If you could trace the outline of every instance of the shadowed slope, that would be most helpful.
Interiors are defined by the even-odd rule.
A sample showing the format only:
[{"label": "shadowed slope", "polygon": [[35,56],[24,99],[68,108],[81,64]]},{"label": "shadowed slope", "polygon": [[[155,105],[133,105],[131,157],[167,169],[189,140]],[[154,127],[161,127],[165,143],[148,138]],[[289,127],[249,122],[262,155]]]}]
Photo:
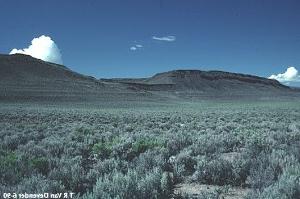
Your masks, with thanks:
[{"label": "shadowed slope", "polygon": [[65,101],[104,100],[118,98],[125,95],[134,98],[143,93],[132,92],[122,85],[115,85],[111,83],[104,83],[92,77],[82,75],[71,70],[64,66],[42,61],[27,55],[15,54],[17,55],[0,55],[0,99],[5,100],[24,100],[47,101]]},{"label": "shadowed slope", "polygon": [[39,79],[49,79],[58,80],[65,79],[63,80],[78,79],[86,79],[87,77],[72,71],[65,66],[52,63],[43,61],[32,57],[28,55],[18,54],[12,55],[0,55],[0,60],[1,62],[0,69],[2,81],[12,81],[27,80],[31,80],[28,78],[33,78],[32,81]]},{"label": "shadowed slope", "polygon": [[289,87],[281,84],[275,80],[249,75],[217,71],[184,70],[175,70],[170,72],[159,73],[150,78],[130,79],[111,79],[105,81],[112,81],[130,85],[136,88],[151,91],[157,94],[163,94],[167,92],[172,95],[178,96],[182,98],[243,98],[248,97],[252,98],[277,97],[288,97],[297,95],[297,92]]}]

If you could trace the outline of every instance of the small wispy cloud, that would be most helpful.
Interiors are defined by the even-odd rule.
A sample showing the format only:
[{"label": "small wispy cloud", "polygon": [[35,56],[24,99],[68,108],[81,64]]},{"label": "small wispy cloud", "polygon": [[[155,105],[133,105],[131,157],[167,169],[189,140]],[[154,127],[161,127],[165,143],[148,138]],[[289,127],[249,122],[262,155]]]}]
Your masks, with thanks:
[{"label": "small wispy cloud", "polygon": [[272,79],[274,79],[279,81],[280,82],[286,83],[293,82],[300,82],[300,76],[297,69],[294,67],[288,67],[286,71],[284,73],[274,74],[273,74],[269,77],[267,78]]},{"label": "small wispy cloud", "polygon": [[172,42],[176,40],[176,37],[174,36],[164,36],[162,37],[152,36],[152,39],[161,41]]},{"label": "small wispy cloud", "polygon": [[134,51],[137,50],[137,47],[133,46],[129,48],[131,49],[130,50]]},{"label": "small wispy cloud", "polygon": [[135,51],[139,49],[139,48],[143,48],[143,45],[139,44],[137,44],[135,45],[130,47],[130,50]]}]

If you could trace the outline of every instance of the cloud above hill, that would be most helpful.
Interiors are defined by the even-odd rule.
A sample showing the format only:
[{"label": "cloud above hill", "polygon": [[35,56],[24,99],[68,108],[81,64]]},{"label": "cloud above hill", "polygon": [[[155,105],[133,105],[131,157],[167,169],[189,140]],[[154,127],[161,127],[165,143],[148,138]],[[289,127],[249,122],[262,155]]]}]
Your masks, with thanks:
[{"label": "cloud above hill", "polygon": [[8,54],[25,54],[45,61],[59,64],[63,64],[62,57],[62,56],[59,49],[54,41],[48,36],[42,35],[41,37],[35,38],[31,41],[31,45],[28,46],[28,48],[20,49],[12,49],[10,53]]},{"label": "cloud above hill", "polygon": [[288,67],[286,71],[283,73],[278,74],[274,74],[269,77],[269,79],[275,79],[279,81],[280,82],[288,83],[289,82],[300,82],[300,76],[297,69],[294,67]]},{"label": "cloud above hill", "polygon": [[176,37],[174,36],[167,36],[161,37],[153,36],[152,39],[161,41],[172,42],[176,40]]}]

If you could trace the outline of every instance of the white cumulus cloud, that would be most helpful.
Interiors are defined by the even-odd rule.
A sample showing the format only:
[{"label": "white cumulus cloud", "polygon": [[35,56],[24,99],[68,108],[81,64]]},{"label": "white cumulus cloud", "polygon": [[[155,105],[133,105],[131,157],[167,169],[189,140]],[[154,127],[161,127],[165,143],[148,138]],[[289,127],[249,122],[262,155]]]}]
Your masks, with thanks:
[{"label": "white cumulus cloud", "polygon": [[31,45],[28,46],[28,48],[20,49],[14,49],[8,54],[25,54],[45,61],[59,64],[63,64],[62,57],[59,49],[53,40],[48,36],[42,35],[41,37],[35,38],[31,41]]},{"label": "white cumulus cloud", "polygon": [[274,74],[269,77],[269,79],[275,79],[281,82],[287,82],[285,83],[292,82],[300,82],[300,76],[297,69],[294,67],[288,67],[286,71],[283,73],[278,74]]},{"label": "white cumulus cloud", "polygon": [[174,36],[167,36],[161,37],[153,36],[152,39],[162,41],[172,42],[176,40],[176,37]]}]

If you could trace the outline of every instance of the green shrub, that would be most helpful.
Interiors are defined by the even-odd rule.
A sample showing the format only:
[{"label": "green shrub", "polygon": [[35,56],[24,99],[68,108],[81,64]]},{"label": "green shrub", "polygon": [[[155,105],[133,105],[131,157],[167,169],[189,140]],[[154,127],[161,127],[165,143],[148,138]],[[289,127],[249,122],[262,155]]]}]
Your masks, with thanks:
[{"label": "green shrub", "polygon": [[132,148],[133,152],[138,153],[136,154],[144,153],[146,150],[155,148],[156,147],[163,147],[163,143],[160,142],[156,140],[148,139],[142,139],[137,141],[132,144]]},{"label": "green shrub", "polygon": [[63,192],[65,188],[64,187],[59,181],[47,179],[46,177],[39,174],[37,175],[33,175],[29,177],[23,178],[20,183],[17,187],[17,191],[15,192],[22,193],[58,193]]},{"label": "green shrub", "polygon": [[150,172],[146,174],[142,175],[139,174],[133,170],[129,170],[126,174],[116,171],[116,170],[109,174],[99,178],[93,188],[93,191],[84,195],[83,198],[112,198],[129,199],[150,198],[148,199],[155,198],[161,198],[162,194],[160,186],[161,186],[161,178],[162,174],[159,169],[155,169]]},{"label": "green shrub", "polygon": [[232,170],[234,178],[232,182],[232,185],[237,186],[244,186],[246,185],[246,181],[250,173],[250,169],[251,161],[242,157],[235,159],[232,163]]},{"label": "green shrub", "polygon": [[204,159],[199,160],[197,164],[196,171],[193,176],[193,180],[195,180],[201,183],[217,185],[223,185],[234,184],[234,177],[232,165],[229,161],[221,159],[214,159],[210,160],[206,158],[202,158]]},{"label": "green shrub", "polygon": [[119,139],[117,138],[115,138],[111,141],[105,141],[97,143],[93,145],[92,150],[93,154],[95,154],[102,159],[108,158],[113,151],[113,147],[119,143]]},{"label": "green shrub", "polygon": [[111,173],[115,170],[119,171],[123,173],[127,172],[129,165],[128,167],[128,162],[127,162],[124,160],[112,158],[108,159],[102,160],[96,162],[92,169],[89,170],[87,174],[87,178],[89,182],[89,187],[91,187],[96,183],[97,179],[105,175],[107,175]]},{"label": "green shrub", "polygon": [[111,147],[111,146],[106,143],[96,143],[92,148],[93,153],[97,155],[99,157],[103,159],[107,158],[111,153],[112,152]]},{"label": "green shrub", "polygon": [[161,182],[161,186],[162,194],[163,198],[169,198],[172,192],[171,193],[173,186],[173,177],[171,173],[169,172],[164,172],[162,175]]},{"label": "green shrub", "polygon": [[72,139],[77,141],[79,142],[83,142],[85,137],[85,136],[89,135],[93,135],[94,133],[91,129],[84,126],[83,126],[76,128],[72,135],[71,136]]},{"label": "green shrub", "polygon": [[300,164],[296,164],[298,165],[291,165],[284,169],[283,174],[279,177],[278,181],[265,188],[262,192],[253,192],[248,195],[249,199],[254,197],[260,199],[298,199],[300,195]]},{"label": "green shrub", "polygon": [[40,173],[44,175],[46,175],[47,174],[49,170],[49,166],[48,159],[44,157],[37,157],[39,158],[34,158],[29,160],[29,167],[33,167],[32,168],[37,170]]},{"label": "green shrub", "polygon": [[1,184],[6,185],[8,185],[18,183],[18,181],[21,177],[21,174],[19,170],[18,159],[16,154],[14,153],[16,152],[6,151],[0,151],[0,174]]},{"label": "green shrub", "polygon": [[195,141],[193,136],[192,135],[180,133],[175,136],[172,134],[171,140],[170,138],[169,141],[168,139],[167,146],[168,151],[169,149],[170,155],[175,155],[181,151],[181,150],[190,145],[192,145],[193,141]]},{"label": "green shrub", "polygon": [[183,178],[190,175],[194,173],[195,169],[195,167],[197,164],[197,162],[194,157],[190,156],[189,152],[185,151],[183,151],[179,153],[172,164],[173,165],[173,169],[175,181],[179,182],[183,180]]}]

